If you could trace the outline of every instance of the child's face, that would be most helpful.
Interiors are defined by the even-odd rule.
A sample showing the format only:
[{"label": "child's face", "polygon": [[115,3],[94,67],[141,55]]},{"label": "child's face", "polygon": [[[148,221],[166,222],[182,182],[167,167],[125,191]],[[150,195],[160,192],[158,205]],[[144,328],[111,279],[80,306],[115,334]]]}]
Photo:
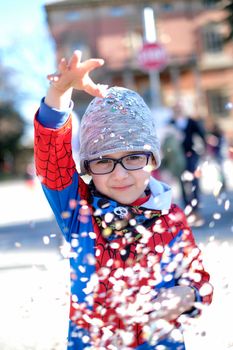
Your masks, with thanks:
[{"label": "child's face", "polygon": [[[154,168],[155,162],[152,156],[149,156],[148,165],[141,169],[137,170],[127,170],[120,164],[116,164],[115,169],[111,172],[107,174],[95,175],[97,174],[91,174],[94,184],[97,190],[101,193],[123,204],[130,204],[139,198],[145,196],[145,190],[148,184],[151,172]],[[105,155],[104,157],[110,157],[108,158],[118,159],[128,155],[135,154],[135,152],[117,152],[117,153]]]}]

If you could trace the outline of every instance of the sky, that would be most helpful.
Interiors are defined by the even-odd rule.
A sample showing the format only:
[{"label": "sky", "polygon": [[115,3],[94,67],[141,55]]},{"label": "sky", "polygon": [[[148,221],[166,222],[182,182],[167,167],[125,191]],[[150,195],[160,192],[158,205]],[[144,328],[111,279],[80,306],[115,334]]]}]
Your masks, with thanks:
[{"label": "sky", "polygon": [[24,137],[23,143],[27,144],[28,140],[30,141],[32,137],[32,126],[33,116],[41,98],[45,95],[48,83],[45,75],[55,70],[55,48],[53,40],[50,36],[46,20],[46,14],[44,8],[45,0],[9,0],[0,2],[0,61],[5,67],[14,71],[13,78],[13,83],[16,87],[18,92],[20,93],[20,97],[17,102],[17,107],[27,124],[26,133]]}]

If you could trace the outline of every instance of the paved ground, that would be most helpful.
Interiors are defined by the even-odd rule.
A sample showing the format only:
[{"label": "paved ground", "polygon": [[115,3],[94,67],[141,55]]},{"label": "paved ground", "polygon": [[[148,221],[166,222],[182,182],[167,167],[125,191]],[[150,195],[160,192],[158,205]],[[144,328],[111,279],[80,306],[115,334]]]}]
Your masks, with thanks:
[{"label": "paved ground", "polygon": [[17,181],[13,181],[0,183],[0,226],[10,225],[24,223],[28,223],[32,222],[36,220],[45,220],[51,218],[52,213],[48,204],[43,194],[39,181],[36,178],[33,182]]}]

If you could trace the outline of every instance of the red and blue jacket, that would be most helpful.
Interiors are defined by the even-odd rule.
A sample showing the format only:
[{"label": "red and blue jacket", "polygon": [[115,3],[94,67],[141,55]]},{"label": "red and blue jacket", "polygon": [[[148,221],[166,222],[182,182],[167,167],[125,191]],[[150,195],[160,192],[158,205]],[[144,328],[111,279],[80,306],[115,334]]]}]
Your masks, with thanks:
[{"label": "red and blue jacket", "polygon": [[[153,219],[147,227],[138,238],[126,242],[126,235],[120,235],[111,240],[104,233],[103,226],[104,216],[112,206],[113,210],[123,208],[110,199],[106,207],[106,198],[101,198],[101,194],[90,196],[90,185],[86,184],[78,174],[72,155],[71,138],[72,122],[68,112],[61,112],[48,107],[42,101],[40,109],[35,118],[35,158],[36,170],[42,185],[43,190],[54,213],[57,221],[66,241],[70,244],[70,270],[71,282],[70,323],[67,349],[71,350],[94,349],[101,348],[108,349],[110,345],[116,344],[116,349],[122,348],[144,350],[155,349],[160,345],[167,349],[181,350],[185,348],[182,338],[178,340],[166,335],[153,342],[148,341],[143,331],[143,326],[148,323],[152,306],[158,292],[163,288],[167,288],[185,283],[194,288],[196,293],[197,303],[211,303],[212,289],[207,287],[209,283],[209,275],[204,269],[202,264],[201,253],[195,242],[191,229],[188,227],[184,213],[179,207],[171,203],[171,189],[153,178],[150,182],[150,195],[145,199],[145,203],[134,203],[131,208],[136,218],[146,217],[149,212],[153,211]],[[190,317],[194,316],[200,312],[197,307],[189,312]],[[103,216],[101,219],[96,213],[101,205]],[[173,326],[178,327],[178,322],[174,319]],[[137,303],[140,297],[143,305]],[[130,310],[129,305],[134,307],[134,311]],[[127,257],[121,253],[127,251]]]}]

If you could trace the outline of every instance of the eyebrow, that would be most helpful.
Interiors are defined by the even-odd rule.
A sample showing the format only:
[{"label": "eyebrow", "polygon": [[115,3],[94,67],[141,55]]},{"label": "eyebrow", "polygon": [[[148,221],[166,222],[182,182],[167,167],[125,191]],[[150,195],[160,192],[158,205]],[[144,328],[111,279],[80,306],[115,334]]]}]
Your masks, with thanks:
[{"label": "eyebrow", "polygon": [[[121,157],[118,158],[122,158],[122,157],[134,154],[143,154],[147,152],[145,151],[129,151],[129,154],[127,151],[127,154],[126,154]],[[114,158],[112,156],[108,155],[104,155],[102,156],[98,157],[100,158]]]}]

